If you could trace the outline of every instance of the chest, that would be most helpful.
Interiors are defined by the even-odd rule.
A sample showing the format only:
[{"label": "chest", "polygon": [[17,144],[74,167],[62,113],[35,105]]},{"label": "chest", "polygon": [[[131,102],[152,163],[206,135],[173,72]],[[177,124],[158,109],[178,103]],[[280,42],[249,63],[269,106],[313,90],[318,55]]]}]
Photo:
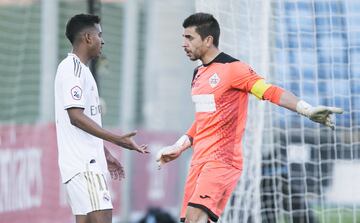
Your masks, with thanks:
[{"label": "chest", "polygon": [[98,104],[99,102],[99,97],[97,85],[95,80],[92,74],[91,74],[89,70],[87,74],[86,72],[86,77],[84,82],[85,94],[88,102],[90,103],[94,103]]},{"label": "chest", "polygon": [[229,75],[225,72],[221,70],[217,69],[210,69],[202,68],[201,70],[200,68],[194,78],[192,85],[192,95],[196,95],[211,94],[217,95],[221,94],[228,89],[229,89],[229,81],[228,79]]}]

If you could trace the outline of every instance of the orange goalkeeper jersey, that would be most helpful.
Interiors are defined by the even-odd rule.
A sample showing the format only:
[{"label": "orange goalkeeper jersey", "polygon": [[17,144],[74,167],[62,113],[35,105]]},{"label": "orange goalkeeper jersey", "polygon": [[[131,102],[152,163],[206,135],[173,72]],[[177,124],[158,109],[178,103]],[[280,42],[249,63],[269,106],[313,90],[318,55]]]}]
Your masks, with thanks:
[{"label": "orange goalkeeper jersey", "polygon": [[239,61],[224,53],[220,53],[213,61],[208,64],[202,65],[195,69],[194,76],[192,83],[192,99],[195,105],[196,114],[194,123],[187,133],[193,138],[193,153],[192,164],[197,164],[212,160],[216,160],[228,163],[239,169],[242,169],[242,148],[241,144],[247,117],[248,101],[248,96],[253,86],[261,77],[254,72],[249,66]]}]

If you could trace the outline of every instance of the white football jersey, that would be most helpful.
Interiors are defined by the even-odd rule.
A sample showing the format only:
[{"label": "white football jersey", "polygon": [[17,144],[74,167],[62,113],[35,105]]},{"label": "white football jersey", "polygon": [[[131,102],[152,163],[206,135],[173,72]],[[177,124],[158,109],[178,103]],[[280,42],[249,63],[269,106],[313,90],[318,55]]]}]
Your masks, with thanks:
[{"label": "white football jersey", "polygon": [[101,109],[98,92],[97,85],[93,76],[89,68],[81,62],[75,54],[69,53],[67,57],[59,64],[55,79],[55,112],[58,152],[58,161],[62,178],[62,182],[66,182],[78,173],[90,170],[101,173],[107,173],[107,167],[104,150],[103,140],[88,133],[71,124],[67,111],[67,109],[73,107],[84,108],[84,114],[101,126]]}]

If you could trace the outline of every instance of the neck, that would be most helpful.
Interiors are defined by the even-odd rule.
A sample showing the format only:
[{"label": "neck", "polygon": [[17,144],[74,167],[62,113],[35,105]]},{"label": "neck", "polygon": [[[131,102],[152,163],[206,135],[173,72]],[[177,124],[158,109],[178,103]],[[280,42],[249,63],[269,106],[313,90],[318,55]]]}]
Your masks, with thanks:
[{"label": "neck", "polygon": [[88,55],[85,51],[80,48],[73,48],[72,53],[76,55],[80,60],[83,64],[87,65],[91,58]]},{"label": "neck", "polygon": [[214,58],[220,54],[221,52],[218,48],[214,47],[213,47],[209,49],[204,56],[200,59],[202,62],[202,64],[207,64],[211,62],[211,61],[215,59]]}]

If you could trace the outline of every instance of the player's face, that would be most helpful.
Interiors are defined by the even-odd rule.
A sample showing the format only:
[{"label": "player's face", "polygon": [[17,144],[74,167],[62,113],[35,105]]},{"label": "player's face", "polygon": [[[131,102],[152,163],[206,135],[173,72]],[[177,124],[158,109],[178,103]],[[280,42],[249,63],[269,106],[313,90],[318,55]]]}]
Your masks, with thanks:
[{"label": "player's face", "polygon": [[186,54],[190,59],[190,60],[194,61],[203,57],[206,51],[206,47],[204,42],[201,38],[201,36],[196,32],[196,28],[197,27],[193,26],[184,29],[183,37],[184,37],[183,47],[186,53]]},{"label": "player's face", "polygon": [[89,33],[90,38],[91,40],[89,43],[89,47],[91,55],[91,57],[97,57],[101,54],[102,46],[104,43],[104,41],[102,37],[102,30],[100,24],[95,24],[95,28],[91,29],[91,30]]}]

